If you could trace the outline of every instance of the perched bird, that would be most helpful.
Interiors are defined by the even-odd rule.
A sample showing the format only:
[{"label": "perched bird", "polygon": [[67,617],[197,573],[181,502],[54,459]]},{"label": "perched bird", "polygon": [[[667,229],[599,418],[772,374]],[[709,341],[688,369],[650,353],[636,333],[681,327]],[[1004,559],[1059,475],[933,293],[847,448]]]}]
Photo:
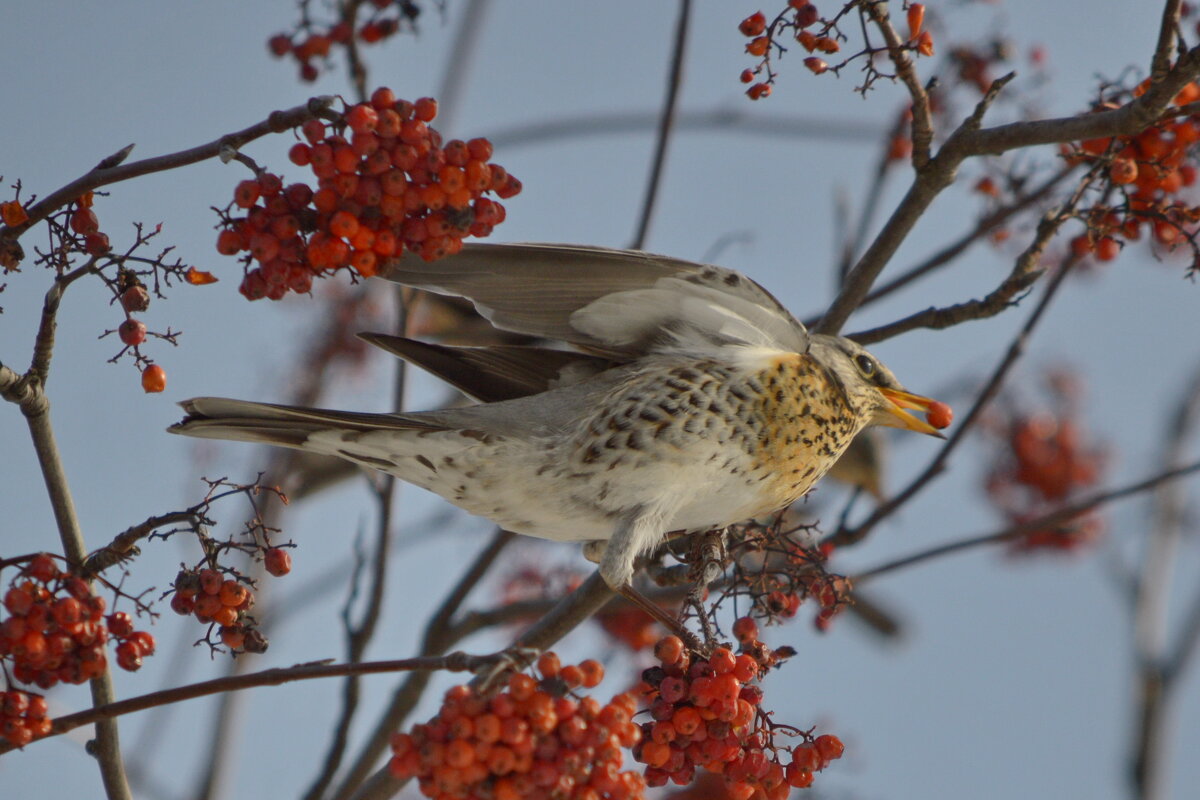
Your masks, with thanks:
[{"label": "perched bird", "polygon": [[631,582],[637,557],[652,550],[668,532],[713,529],[783,508],[807,493],[867,425],[886,425],[938,436],[938,430],[905,409],[927,410],[934,401],[908,392],[878,360],[848,338],[810,334],[773,296],[739,272],[636,251],[547,244],[475,245],[433,263],[401,259],[383,277],[411,287],[467,298],[497,328],[571,344],[578,350],[514,346],[452,347],[375,334],[363,338],[427,367],[485,403],[467,407],[417,413],[360,413],[281,406],[218,398],[195,398],[182,404],[188,415],[169,431],[192,436],[257,442],[337,456],[418,485],[513,532],[554,540],[607,541],[600,563],[602,578],[615,589]]}]

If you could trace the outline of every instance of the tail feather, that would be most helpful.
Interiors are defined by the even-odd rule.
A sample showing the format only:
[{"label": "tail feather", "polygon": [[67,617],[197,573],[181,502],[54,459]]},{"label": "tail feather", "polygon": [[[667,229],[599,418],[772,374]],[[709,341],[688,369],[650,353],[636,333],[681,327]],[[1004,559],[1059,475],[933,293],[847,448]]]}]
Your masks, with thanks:
[{"label": "tail feather", "polygon": [[408,415],[346,412],[268,404],[222,398],[202,397],[185,401],[180,404],[188,414],[184,419],[168,428],[171,433],[207,438],[242,441],[294,448],[303,448],[310,435],[321,431],[336,430],[365,432],[383,430],[416,430],[433,431],[446,430],[442,426]]}]

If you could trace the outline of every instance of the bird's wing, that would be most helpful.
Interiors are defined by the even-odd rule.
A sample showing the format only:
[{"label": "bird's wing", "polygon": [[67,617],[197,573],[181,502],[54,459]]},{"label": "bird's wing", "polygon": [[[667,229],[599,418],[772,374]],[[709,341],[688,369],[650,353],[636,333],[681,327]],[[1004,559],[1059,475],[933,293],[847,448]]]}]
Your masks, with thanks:
[{"label": "bird's wing", "polygon": [[618,358],[633,358],[661,347],[739,343],[803,353],[809,341],[804,327],[768,291],[737,271],[637,251],[559,244],[468,244],[459,253],[428,264],[409,258],[393,262],[382,276],[402,284],[470,299],[482,315],[498,328],[570,342],[591,351]]},{"label": "bird's wing", "polygon": [[454,347],[377,333],[361,333],[361,338],[430,372],[481,402],[494,402],[537,394],[590,377],[612,366],[609,360],[584,353],[538,347],[503,345],[471,347]]}]

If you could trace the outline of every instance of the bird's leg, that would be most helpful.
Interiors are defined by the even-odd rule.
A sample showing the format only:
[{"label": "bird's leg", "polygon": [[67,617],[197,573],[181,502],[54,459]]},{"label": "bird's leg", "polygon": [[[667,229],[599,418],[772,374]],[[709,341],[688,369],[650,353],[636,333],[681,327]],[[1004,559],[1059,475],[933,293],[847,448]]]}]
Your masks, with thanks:
[{"label": "bird's leg", "polygon": [[652,549],[663,537],[664,519],[667,515],[666,509],[660,508],[649,513],[640,505],[621,519],[613,535],[608,541],[600,561],[599,572],[608,585],[623,597],[661,623],[671,632],[678,636],[692,649],[700,651],[700,643],[676,618],[634,589],[631,585],[637,556]]},{"label": "bird's leg", "polygon": [[691,632],[673,615],[635,589],[630,585],[626,585],[616,590],[622,597],[660,623],[671,633],[679,637],[688,649],[694,652],[701,653],[707,652],[698,638]]},{"label": "bird's leg", "polygon": [[664,522],[668,509],[660,507],[653,509],[637,506],[620,518],[612,536],[608,541],[601,558],[599,568],[601,575],[610,588],[619,591],[621,587],[629,585],[633,579],[635,561],[640,554],[648,552],[660,542],[664,534]]}]

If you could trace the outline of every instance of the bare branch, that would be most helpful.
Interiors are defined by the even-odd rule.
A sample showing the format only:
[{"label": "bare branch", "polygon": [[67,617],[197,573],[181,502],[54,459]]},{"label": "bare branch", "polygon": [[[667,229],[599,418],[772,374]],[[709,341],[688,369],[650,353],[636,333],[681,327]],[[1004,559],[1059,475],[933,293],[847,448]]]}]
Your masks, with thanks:
[{"label": "bare branch", "polygon": [[908,555],[867,570],[852,577],[854,583],[859,584],[897,570],[952,554],[990,545],[1016,540],[1032,532],[1060,525],[1101,505],[1135,496],[1196,473],[1200,471],[1200,461],[1183,467],[1168,470],[1138,482],[1114,489],[1098,492],[1035,518],[987,534],[956,540]]},{"label": "bare branch", "polygon": [[[313,662],[285,668],[275,668],[252,673],[222,677],[126,699],[55,719],[50,736],[59,735],[79,727],[155,707],[211,695],[299,681],[351,675],[362,675],[408,671],[445,671],[458,672],[478,670],[509,658],[503,653],[479,656],[457,652],[442,656],[370,662],[332,664],[325,662]],[[14,748],[7,743],[0,743],[0,754]]]},{"label": "bare branch", "polygon": [[[345,799],[353,795],[367,778],[386,749],[391,733],[399,727],[418,702],[431,676],[426,672],[414,672],[396,689],[389,704],[384,710],[353,763],[342,778],[332,797]],[[453,644],[450,622],[467,596],[488,571],[515,534],[498,529],[491,541],[480,553],[426,624],[421,651],[423,655],[431,656],[443,652]]]},{"label": "bare branch", "polygon": [[0,226],[0,242],[14,241],[31,227],[87,191],[147,174],[177,168],[219,156],[227,148],[237,149],[254,140],[269,134],[282,132],[301,124],[307,120],[321,115],[335,102],[333,97],[323,96],[310,99],[307,104],[282,111],[272,112],[265,120],[202,145],[173,153],[111,167],[104,166],[107,160],[87,173],[48,195],[27,210],[30,219],[18,226]]},{"label": "bare branch", "polygon": [[869,517],[855,528],[840,526],[836,532],[827,537],[826,541],[840,547],[859,542],[880,522],[906,503],[943,471],[951,453],[956,449],[998,391],[1008,373],[1024,351],[1027,341],[1069,272],[1072,262],[1062,264],[1047,286],[1044,293],[1023,327],[1017,334],[969,411],[928,466],[902,490],[886,502],[880,504]]},{"label": "bare branch", "polygon": [[691,10],[691,0],[680,0],[679,13],[675,31],[675,36],[666,92],[660,114],[655,147],[645,191],[637,229],[630,247],[637,250],[644,249],[665,164],[668,145],[672,132],[677,108],[679,91],[682,85],[682,78]]},{"label": "bare branch", "polygon": [[933,125],[929,97],[917,73],[915,65],[904,48],[904,43],[891,23],[889,8],[887,2],[869,2],[864,5],[867,13],[880,31],[887,46],[889,58],[895,66],[897,75],[905,85],[912,99],[912,163],[917,170],[921,170],[930,160],[930,150],[933,139]]}]

